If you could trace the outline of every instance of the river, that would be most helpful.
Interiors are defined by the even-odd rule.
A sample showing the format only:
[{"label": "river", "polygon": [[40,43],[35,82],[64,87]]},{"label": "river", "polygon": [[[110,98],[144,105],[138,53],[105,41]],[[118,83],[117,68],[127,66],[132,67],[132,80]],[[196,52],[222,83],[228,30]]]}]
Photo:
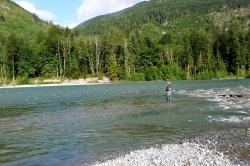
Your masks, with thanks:
[{"label": "river", "polygon": [[[176,140],[192,137],[204,132],[223,130],[234,128],[250,127],[250,79],[233,79],[228,80],[186,81],[172,81],[172,101],[167,101],[165,97],[166,93],[164,90],[168,84],[164,81],[125,83],[118,83],[91,85],[57,86],[52,86],[4,88],[0,88],[0,165],[73,165],[84,164],[110,156],[127,152],[133,150],[165,143],[170,143]],[[242,94],[243,98],[216,98],[217,95]]]}]

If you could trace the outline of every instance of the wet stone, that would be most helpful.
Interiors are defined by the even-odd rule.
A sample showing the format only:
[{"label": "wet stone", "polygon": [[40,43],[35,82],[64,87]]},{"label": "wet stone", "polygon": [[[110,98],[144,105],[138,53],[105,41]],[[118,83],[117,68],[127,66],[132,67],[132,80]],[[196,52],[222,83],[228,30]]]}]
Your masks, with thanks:
[{"label": "wet stone", "polygon": [[219,165],[223,166],[238,165],[250,166],[250,134],[248,134],[248,129],[232,129],[225,131],[220,131],[205,133],[203,133],[193,138],[182,140],[178,140],[170,144],[157,145],[157,146],[151,148],[134,151],[117,157],[110,160],[99,162],[93,163],[90,165],[99,166],[108,166],[115,165],[130,166],[135,165],[139,166],[144,165],[154,166],[177,165]]},{"label": "wet stone", "polygon": [[[249,128],[245,129],[233,129],[226,131],[219,131],[211,133],[204,133],[196,137],[195,139],[205,140],[213,142],[213,146],[208,146],[209,149],[213,148],[229,156],[230,160],[235,164],[246,165],[250,165],[250,138],[250,134],[248,134],[248,130]],[[199,143],[204,144],[202,141]]]}]

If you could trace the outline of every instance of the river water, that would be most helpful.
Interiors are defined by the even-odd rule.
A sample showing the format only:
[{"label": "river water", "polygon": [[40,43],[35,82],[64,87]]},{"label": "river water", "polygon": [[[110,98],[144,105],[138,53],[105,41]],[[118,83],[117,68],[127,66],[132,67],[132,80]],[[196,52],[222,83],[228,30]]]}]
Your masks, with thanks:
[{"label": "river water", "polygon": [[[250,79],[236,79],[234,80],[185,81],[172,81],[172,101],[166,101],[164,88],[168,85],[165,81],[153,82],[119,83],[92,85],[64,86],[50,86],[15,88],[0,88],[0,165],[75,165],[87,163],[117,154],[121,154],[132,150],[156,145],[157,144],[167,143],[184,138],[194,137],[202,132],[246,127],[250,127]],[[234,98],[226,99],[216,98],[216,96],[224,94],[242,94],[244,98]]]}]

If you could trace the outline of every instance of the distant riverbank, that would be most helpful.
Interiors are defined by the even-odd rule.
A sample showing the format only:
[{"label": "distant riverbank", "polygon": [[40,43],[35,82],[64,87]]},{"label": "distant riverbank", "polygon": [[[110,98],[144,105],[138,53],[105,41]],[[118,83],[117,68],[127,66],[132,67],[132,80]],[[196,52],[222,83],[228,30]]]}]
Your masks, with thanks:
[{"label": "distant riverbank", "polygon": [[0,88],[6,88],[23,87],[30,87],[47,86],[59,86],[82,85],[100,84],[109,83],[111,82],[109,78],[105,77],[102,78],[96,77],[92,78],[80,79],[60,79],[54,78],[56,79],[50,78],[52,79],[34,80],[35,81],[31,84],[21,85],[11,85],[13,84],[5,85],[1,85]]}]

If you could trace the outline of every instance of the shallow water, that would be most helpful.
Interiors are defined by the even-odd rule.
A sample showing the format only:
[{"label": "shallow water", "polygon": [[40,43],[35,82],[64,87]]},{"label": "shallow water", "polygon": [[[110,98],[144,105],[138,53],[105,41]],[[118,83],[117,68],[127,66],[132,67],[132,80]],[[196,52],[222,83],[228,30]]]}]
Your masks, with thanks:
[{"label": "shallow water", "polygon": [[[165,90],[166,82],[149,82],[127,83],[93,85],[73,86],[36,87],[30,88],[0,88],[0,165],[76,165],[82,163],[87,163],[108,156],[129,151],[135,149],[151,146],[193,136],[205,131],[210,131],[246,127],[250,126],[250,79],[241,79],[239,80],[220,80],[198,81],[172,81],[172,100],[167,102],[165,96]],[[243,94],[243,98],[220,99],[215,97],[222,94]]]}]

